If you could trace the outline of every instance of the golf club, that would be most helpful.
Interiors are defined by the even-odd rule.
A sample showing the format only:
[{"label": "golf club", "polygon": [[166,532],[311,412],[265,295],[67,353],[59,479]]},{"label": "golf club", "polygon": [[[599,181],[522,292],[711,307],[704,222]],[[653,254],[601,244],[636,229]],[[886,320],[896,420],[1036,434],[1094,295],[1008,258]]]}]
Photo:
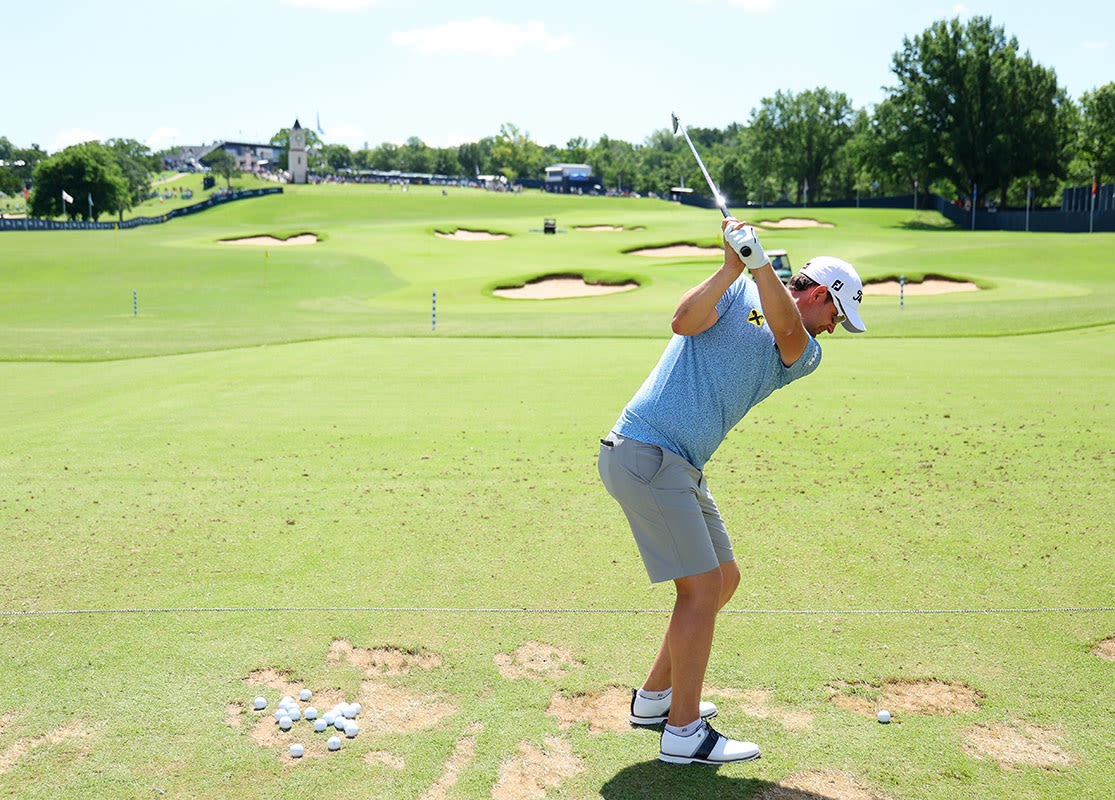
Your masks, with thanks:
[{"label": "golf club", "polygon": [[[684,125],[682,125],[676,113],[671,112],[672,126],[674,135],[680,129],[694,156],[702,173],[705,178],[712,193],[714,200],[725,218],[730,216],[724,199],[713,182],[701,158],[691,140]],[[741,257],[748,257],[752,251],[745,245],[740,252]]]}]

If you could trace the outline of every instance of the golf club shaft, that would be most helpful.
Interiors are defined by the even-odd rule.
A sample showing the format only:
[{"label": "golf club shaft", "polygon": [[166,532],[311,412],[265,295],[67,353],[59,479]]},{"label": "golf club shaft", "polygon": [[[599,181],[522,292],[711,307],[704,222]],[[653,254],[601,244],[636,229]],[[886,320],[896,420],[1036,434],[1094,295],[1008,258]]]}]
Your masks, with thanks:
[{"label": "golf club shaft", "polygon": [[690,138],[684,125],[679,121],[679,126],[684,137],[688,144],[709,187],[713,194],[714,199],[725,218],[730,216],[722,197],[710,176],[700,156]]}]

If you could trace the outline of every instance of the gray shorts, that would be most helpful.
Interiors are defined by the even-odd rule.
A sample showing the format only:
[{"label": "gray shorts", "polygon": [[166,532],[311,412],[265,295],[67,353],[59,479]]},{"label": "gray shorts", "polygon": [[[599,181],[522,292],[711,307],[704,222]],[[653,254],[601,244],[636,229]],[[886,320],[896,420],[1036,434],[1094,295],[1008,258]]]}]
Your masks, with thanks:
[{"label": "gray shorts", "polygon": [[734,560],[731,541],[703,474],[682,457],[666,449],[611,433],[601,444],[598,465],[600,476],[607,490],[619,503],[626,515],[651,582],[659,582],[707,572],[718,567],[720,563]]}]

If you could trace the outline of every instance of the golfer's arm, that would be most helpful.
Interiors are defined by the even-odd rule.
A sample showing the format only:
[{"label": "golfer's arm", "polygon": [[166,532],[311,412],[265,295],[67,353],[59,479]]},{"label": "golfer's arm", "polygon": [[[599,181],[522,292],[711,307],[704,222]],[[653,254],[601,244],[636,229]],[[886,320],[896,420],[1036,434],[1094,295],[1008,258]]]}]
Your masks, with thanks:
[{"label": "golfer's arm", "polygon": [[804,326],[796,305],[789,292],[775,273],[769,261],[763,266],[750,270],[758,289],[765,320],[774,336],[782,362],[787,366],[793,365],[803,353],[808,342],[809,335]]},{"label": "golfer's arm", "polygon": [[716,305],[725,292],[740,275],[742,271],[725,264],[716,272],[700,284],[688,291],[681,299],[675,311],[672,322],[672,328],[675,333],[686,336],[696,335],[711,327],[718,319]]}]

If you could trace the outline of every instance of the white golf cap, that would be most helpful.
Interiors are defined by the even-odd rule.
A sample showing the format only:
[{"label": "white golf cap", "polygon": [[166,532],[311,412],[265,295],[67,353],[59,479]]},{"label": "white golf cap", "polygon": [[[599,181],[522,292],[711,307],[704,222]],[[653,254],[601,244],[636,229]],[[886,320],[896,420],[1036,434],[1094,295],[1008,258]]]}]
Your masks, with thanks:
[{"label": "white golf cap", "polygon": [[830,290],[839,311],[845,318],[842,324],[848,332],[859,333],[866,330],[859,313],[859,307],[863,294],[863,286],[861,278],[851,264],[841,259],[828,256],[818,256],[807,262],[800,272],[819,284],[825,286]]}]

